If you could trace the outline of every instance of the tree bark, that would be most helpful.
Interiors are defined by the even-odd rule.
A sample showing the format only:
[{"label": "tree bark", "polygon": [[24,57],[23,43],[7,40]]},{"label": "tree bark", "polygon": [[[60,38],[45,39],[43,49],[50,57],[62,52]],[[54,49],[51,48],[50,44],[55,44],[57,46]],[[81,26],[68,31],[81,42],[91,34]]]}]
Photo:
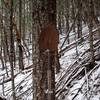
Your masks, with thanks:
[{"label": "tree bark", "polygon": [[14,77],[14,43],[13,30],[13,21],[12,23],[13,15],[13,0],[11,0],[11,4],[10,11],[11,11],[10,18],[10,62],[11,70],[11,74],[12,88],[12,92],[13,100],[16,100],[15,91]]},{"label": "tree bark", "polygon": [[90,56],[90,60],[91,66],[89,67],[93,68],[94,66],[95,59],[94,58],[94,53],[93,40],[93,31],[92,33],[93,25],[93,17],[92,19],[93,15],[92,17],[93,12],[92,9],[93,11],[92,6],[93,8],[92,3],[93,3],[92,0],[89,0],[88,13],[88,22],[89,34],[90,48],[90,54],[91,52]]}]

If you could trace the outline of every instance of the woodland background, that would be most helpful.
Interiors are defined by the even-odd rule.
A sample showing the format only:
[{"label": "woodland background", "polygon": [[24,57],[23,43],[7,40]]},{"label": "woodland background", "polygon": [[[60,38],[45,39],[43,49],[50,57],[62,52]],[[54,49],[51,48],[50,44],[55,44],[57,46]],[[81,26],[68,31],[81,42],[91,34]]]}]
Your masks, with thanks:
[{"label": "woodland background", "polygon": [[[79,100],[100,100],[100,0],[0,0],[0,97],[9,100]],[[39,37],[43,27],[49,23],[52,23],[57,31],[59,35],[59,39],[57,59],[59,59],[60,63],[60,69],[58,73],[55,72],[55,69],[50,66],[50,62],[53,61],[49,59],[49,55],[45,60],[40,61],[40,53],[41,51],[39,47]],[[43,73],[44,73],[46,78],[43,78]],[[55,61],[54,65],[57,66]],[[56,56],[53,56],[53,60],[54,58]],[[47,33],[49,34],[49,30]],[[52,55],[52,53],[49,54]]]}]

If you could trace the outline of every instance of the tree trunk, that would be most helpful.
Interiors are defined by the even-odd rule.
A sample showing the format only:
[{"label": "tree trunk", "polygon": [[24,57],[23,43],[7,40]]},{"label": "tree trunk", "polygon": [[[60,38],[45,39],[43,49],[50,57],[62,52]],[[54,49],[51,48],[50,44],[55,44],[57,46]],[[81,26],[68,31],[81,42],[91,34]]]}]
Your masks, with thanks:
[{"label": "tree trunk", "polygon": [[88,22],[89,34],[90,48],[90,54],[91,52],[90,56],[90,60],[91,66],[89,67],[93,68],[94,66],[95,59],[94,58],[94,53],[93,40],[93,31],[92,33],[93,25],[93,20],[92,16],[93,18],[92,13],[93,15],[92,9],[93,11],[92,6],[93,8],[92,3],[93,3],[92,0],[89,0],[89,4],[88,11],[89,9],[88,14],[89,12],[88,17]]},{"label": "tree trunk", "polygon": [[[19,0],[19,38],[18,42],[19,52],[19,69],[24,70],[23,57],[23,52],[21,44],[21,34],[22,30],[21,32],[22,26],[22,22],[21,24],[22,16],[22,0]],[[17,27],[17,26],[16,25],[16,27]]]},{"label": "tree trunk", "polygon": [[12,21],[13,17],[13,0],[11,0],[11,4],[10,11],[11,11],[10,18],[10,62],[11,70],[11,74],[12,88],[12,92],[13,100],[16,100],[15,91],[14,77],[14,43],[13,30],[13,25]]},{"label": "tree trunk", "polygon": [[[34,64],[33,69],[33,99],[36,100],[55,100],[55,69],[54,65],[55,63],[54,59],[55,59],[54,53],[55,52],[51,53],[53,51],[49,50],[50,52],[50,58],[47,62],[48,57],[46,52],[46,50],[41,51],[39,47],[38,49],[38,45],[41,46],[38,43],[38,39],[40,30],[38,30],[39,26],[41,26],[40,17],[39,18],[40,11],[37,10],[38,6],[36,1],[32,1],[33,3],[31,4],[35,3],[35,6],[31,6],[34,8],[32,8],[33,12],[33,21],[31,22],[35,22],[33,24],[33,28],[31,28],[36,30],[33,30],[32,34],[33,40],[33,66]],[[45,28],[49,26],[47,25],[52,25],[49,28],[53,26],[54,26],[54,33],[56,29],[56,0],[52,0],[44,1],[44,0],[40,2],[43,4],[41,9],[39,9],[43,11],[41,12],[45,12],[45,15],[47,19],[47,21],[43,21],[42,24],[43,27],[46,32],[48,28]],[[39,56],[39,52],[40,50],[40,54]],[[47,67],[48,65],[49,69]],[[50,48],[45,48],[48,49]],[[51,29],[50,31],[52,31]],[[46,54],[44,54],[45,52]],[[40,56],[40,60],[39,58]]]}]

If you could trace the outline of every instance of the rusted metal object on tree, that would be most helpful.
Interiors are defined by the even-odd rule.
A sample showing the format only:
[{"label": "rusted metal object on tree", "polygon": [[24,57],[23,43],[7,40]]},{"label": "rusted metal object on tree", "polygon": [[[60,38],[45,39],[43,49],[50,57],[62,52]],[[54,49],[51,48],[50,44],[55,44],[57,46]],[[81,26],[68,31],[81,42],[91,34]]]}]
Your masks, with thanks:
[{"label": "rusted metal object on tree", "polygon": [[[58,73],[60,69],[60,66],[58,54],[58,48],[59,38],[59,34],[55,26],[51,23],[45,25],[44,26],[41,30],[41,32],[39,38],[39,46],[40,54],[41,56],[44,51],[45,53],[45,50],[50,50],[50,56],[51,54],[53,59],[52,60],[52,64],[57,66],[55,67]],[[56,57],[56,62],[55,60]]]},{"label": "rusted metal object on tree", "polygon": [[39,47],[40,51],[44,51],[48,49],[51,51],[58,51],[58,48],[59,36],[58,32],[54,25],[50,23],[51,24],[44,25],[44,26],[41,31],[41,33],[39,39]]}]

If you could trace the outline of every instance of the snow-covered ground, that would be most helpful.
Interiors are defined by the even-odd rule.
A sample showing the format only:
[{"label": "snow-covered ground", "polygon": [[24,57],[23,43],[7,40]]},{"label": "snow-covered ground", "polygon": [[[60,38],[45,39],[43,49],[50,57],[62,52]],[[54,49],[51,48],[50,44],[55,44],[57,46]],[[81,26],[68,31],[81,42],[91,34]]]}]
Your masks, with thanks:
[{"label": "snow-covered ground", "polygon": [[[65,89],[65,90],[64,94],[62,91],[61,96],[60,98],[59,96],[59,100],[100,100],[100,61],[96,61],[97,64],[93,70],[92,70],[87,74],[83,77],[78,79],[74,79],[74,81],[72,81],[72,86],[68,87],[66,87],[68,86],[63,84],[65,83],[66,85],[66,80],[70,81],[69,80],[71,79],[68,79],[71,74],[66,74],[71,72],[71,65],[76,64],[75,62],[76,62],[77,60],[79,65],[80,63],[79,59],[82,59],[81,56],[88,48],[89,50],[89,45],[87,41],[83,41],[85,42],[80,45],[79,44],[77,48],[78,52],[78,57],[76,54],[76,46],[68,50],[62,55],[60,59],[60,63],[62,68],[60,72],[61,73],[56,74],[56,82],[60,82],[57,85],[59,90],[61,88]],[[32,100],[32,68],[26,70],[22,72],[18,70],[18,66],[16,61],[15,75],[16,75],[15,79],[16,95],[18,98],[18,100]],[[7,77],[6,73],[5,75],[6,71],[7,70],[3,70],[2,72],[1,67],[2,66],[0,63],[0,96],[3,96],[7,98],[7,100],[12,100],[11,98],[12,96],[11,81],[9,81],[2,85],[2,82],[8,80],[10,77],[10,67],[9,63],[7,64],[9,73],[9,77]],[[24,65],[27,67],[32,65],[32,59],[29,59],[29,61],[26,57],[24,60]],[[84,33],[88,31],[86,26],[83,31]],[[3,89],[1,88],[4,88],[4,94],[3,91],[2,91]],[[62,42],[64,40],[61,40],[61,44]],[[61,77],[66,76],[63,78]],[[64,38],[62,37],[61,37],[62,39]],[[87,54],[86,54],[87,56],[89,55]],[[73,78],[73,76],[70,77]],[[74,42],[73,40],[72,42]]]}]

